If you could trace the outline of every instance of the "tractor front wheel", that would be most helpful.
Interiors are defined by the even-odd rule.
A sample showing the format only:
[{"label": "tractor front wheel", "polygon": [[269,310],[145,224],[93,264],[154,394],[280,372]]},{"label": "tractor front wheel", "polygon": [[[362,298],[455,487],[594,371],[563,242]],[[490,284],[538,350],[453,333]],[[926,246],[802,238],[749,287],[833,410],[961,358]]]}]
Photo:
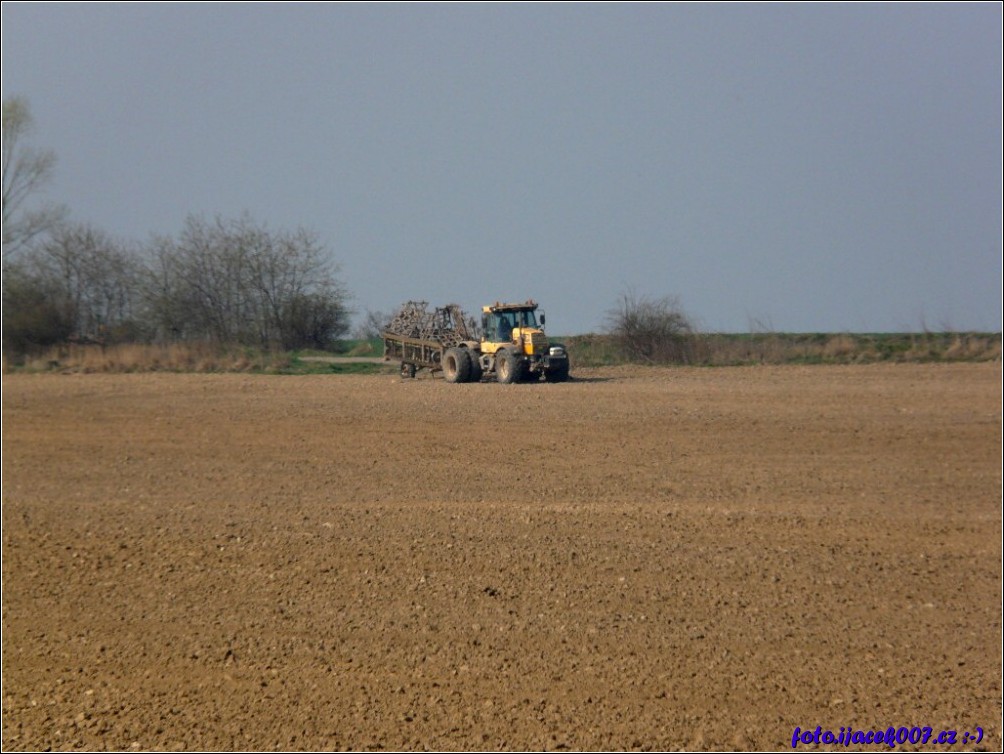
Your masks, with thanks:
[{"label": "tractor front wheel", "polygon": [[557,365],[545,371],[544,377],[547,382],[566,382],[569,378],[569,362],[567,359],[557,363]]},{"label": "tractor front wheel", "polygon": [[498,381],[503,384],[509,384],[517,382],[522,378],[523,370],[523,366],[522,362],[517,355],[511,349],[506,349],[499,352],[496,357],[496,370],[498,377]]}]

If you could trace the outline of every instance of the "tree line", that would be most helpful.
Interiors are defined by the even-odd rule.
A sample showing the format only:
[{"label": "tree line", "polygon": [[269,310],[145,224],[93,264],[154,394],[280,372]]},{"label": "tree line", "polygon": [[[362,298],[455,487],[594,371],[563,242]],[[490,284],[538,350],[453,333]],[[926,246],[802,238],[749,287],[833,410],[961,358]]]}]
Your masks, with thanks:
[{"label": "tree line", "polygon": [[12,260],[4,260],[3,295],[3,337],[5,354],[24,354],[64,342],[98,343],[207,341],[272,349],[327,348],[347,330],[349,314],[346,304],[347,294],[335,275],[336,269],[315,236],[307,231],[273,231],[245,216],[232,220],[190,216],[178,236],[156,239],[146,246],[129,246],[90,226],[63,223]]},{"label": "tree line", "polygon": [[139,244],[123,242],[88,224],[67,222],[65,209],[48,206],[33,208],[27,200],[47,181],[55,161],[51,153],[31,149],[24,141],[32,126],[26,102],[16,99],[3,102],[3,349],[5,357],[14,359],[63,343],[128,343],[207,342],[272,349],[328,348],[349,329],[348,293],[338,278],[338,268],[316,234],[307,230],[274,230],[246,215],[235,218],[188,216],[178,234]]}]

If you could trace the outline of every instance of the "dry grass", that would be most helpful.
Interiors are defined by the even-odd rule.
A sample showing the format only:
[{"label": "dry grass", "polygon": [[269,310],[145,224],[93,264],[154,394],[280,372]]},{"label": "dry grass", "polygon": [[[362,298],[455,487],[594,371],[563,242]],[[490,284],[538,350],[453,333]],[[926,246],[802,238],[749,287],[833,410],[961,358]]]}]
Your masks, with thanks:
[{"label": "dry grass", "polygon": [[988,358],[999,359],[1001,354],[1001,344],[1000,339],[993,339],[983,336],[963,335],[956,335],[945,352],[945,357],[954,360],[984,360]]},{"label": "dry grass", "polygon": [[225,347],[209,343],[190,343],[157,345],[127,344],[109,346],[72,344],[55,348],[26,360],[24,367],[29,371],[55,371],[82,373],[178,372],[244,372],[281,370],[289,366],[291,358],[285,353],[275,354],[247,349]]},{"label": "dry grass", "polygon": [[857,351],[857,345],[853,339],[847,335],[837,335],[832,337],[822,346],[821,351],[822,356],[830,358],[845,358]]}]

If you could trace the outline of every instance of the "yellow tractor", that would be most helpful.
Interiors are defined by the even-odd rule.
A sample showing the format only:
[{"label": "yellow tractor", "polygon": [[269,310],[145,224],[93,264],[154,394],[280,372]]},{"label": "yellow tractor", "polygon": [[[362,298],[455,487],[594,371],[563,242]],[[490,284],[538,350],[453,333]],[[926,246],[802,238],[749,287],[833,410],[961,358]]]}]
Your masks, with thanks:
[{"label": "yellow tractor", "polygon": [[545,317],[541,312],[538,323],[537,305],[532,299],[520,304],[502,303],[482,307],[481,339],[476,357],[482,373],[495,373],[500,383],[512,383],[544,376],[545,380],[559,382],[569,379],[569,362],[568,355],[563,345],[550,342],[544,331]]}]

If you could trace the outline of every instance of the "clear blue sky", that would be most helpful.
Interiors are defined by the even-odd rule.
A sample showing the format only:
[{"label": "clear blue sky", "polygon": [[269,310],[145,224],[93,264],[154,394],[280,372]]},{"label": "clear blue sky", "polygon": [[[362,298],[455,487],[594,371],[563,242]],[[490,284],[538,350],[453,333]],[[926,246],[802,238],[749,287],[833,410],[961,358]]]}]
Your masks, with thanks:
[{"label": "clear blue sky", "polygon": [[780,5],[712,4],[85,4],[3,3],[3,97],[26,96],[38,124],[32,142],[55,151],[59,159],[47,198],[68,205],[73,217],[127,240],[179,232],[187,214],[236,216],[245,211],[274,228],[310,227],[330,248],[357,308],[389,312],[407,298],[475,307],[493,300],[533,297],[544,303],[552,333],[597,331],[621,294],[673,295],[704,330],[878,331],[952,328],[1002,330],[1002,14],[1001,3]]}]

